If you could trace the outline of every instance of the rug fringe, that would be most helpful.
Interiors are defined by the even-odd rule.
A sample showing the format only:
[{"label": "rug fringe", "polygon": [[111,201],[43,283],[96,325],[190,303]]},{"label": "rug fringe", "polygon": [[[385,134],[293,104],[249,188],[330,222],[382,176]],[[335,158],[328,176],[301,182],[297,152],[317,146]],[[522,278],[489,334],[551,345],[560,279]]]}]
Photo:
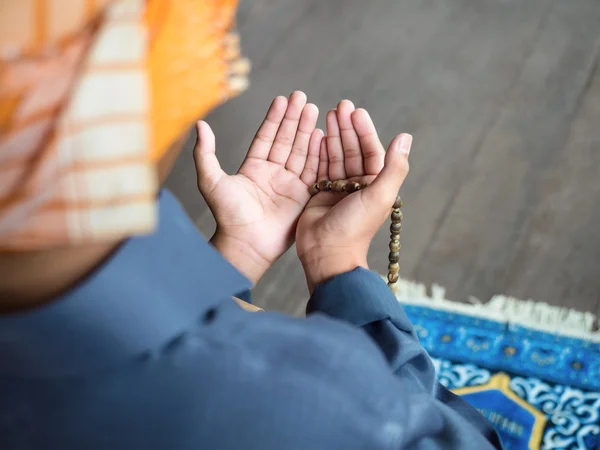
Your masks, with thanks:
[{"label": "rug fringe", "polygon": [[397,285],[396,297],[401,303],[432,308],[449,312],[458,313],[497,322],[517,325],[548,333],[566,336],[600,343],[600,331],[593,331],[596,317],[590,312],[580,312],[572,309],[554,306],[545,303],[528,300],[520,300],[513,297],[501,295],[495,295],[489,302],[484,303],[473,297],[469,298],[470,303],[462,303],[445,299],[446,292],[445,288],[433,283],[429,294],[427,287],[423,284],[408,280],[400,279]]}]

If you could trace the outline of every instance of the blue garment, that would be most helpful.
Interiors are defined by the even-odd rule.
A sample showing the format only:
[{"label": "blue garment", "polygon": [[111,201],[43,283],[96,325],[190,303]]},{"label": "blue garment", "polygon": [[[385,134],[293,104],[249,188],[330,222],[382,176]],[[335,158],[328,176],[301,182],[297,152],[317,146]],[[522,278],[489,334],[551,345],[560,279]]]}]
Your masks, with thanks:
[{"label": "blue garment", "polygon": [[203,449],[305,450],[310,449],[500,449],[497,436],[485,418],[436,382],[431,361],[413,333],[409,320],[383,281],[374,273],[361,268],[338,276],[317,288],[308,305],[308,318],[298,319],[272,312],[252,313],[242,310],[230,297],[248,289],[251,284],[203,240],[170,193],[161,193],[159,228],[152,236],[132,238],[89,277],[60,298],[36,310],[0,317],[0,449],[25,449],[130,449],[198,450]]}]

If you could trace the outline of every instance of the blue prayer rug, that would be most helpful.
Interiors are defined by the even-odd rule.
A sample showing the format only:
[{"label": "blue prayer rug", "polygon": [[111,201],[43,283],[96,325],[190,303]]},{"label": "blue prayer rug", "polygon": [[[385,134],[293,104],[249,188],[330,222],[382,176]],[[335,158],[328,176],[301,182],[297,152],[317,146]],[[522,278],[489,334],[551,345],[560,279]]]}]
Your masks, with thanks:
[{"label": "blue prayer rug", "polygon": [[526,302],[502,296],[495,297],[487,304],[468,304],[452,302],[444,299],[444,290],[434,285],[432,295],[427,295],[424,285],[400,281],[397,296],[414,325],[421,342],[433,358],[440,382],[474,406],[493,423],[500,435],[506,450],[536,449],[553,450],[600,450],[600,333],[591,331],[594,321],[593,315],[533,302]]}]

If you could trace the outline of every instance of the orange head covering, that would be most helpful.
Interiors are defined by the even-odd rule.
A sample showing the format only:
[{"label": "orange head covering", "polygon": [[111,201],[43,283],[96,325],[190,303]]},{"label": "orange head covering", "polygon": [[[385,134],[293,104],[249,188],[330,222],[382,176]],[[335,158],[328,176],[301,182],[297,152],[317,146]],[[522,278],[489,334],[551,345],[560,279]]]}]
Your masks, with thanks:
[{"label": "orange head covering", "polygon": [[156,163],[176,139],[189,128],[190,123],[224,101],[246,88],[249,64],[239,56],[239,40],[233,29],[237,0],[8,0],[0,3],[0,248],[19,250],[121,237],[151,231],[155,225]]}]

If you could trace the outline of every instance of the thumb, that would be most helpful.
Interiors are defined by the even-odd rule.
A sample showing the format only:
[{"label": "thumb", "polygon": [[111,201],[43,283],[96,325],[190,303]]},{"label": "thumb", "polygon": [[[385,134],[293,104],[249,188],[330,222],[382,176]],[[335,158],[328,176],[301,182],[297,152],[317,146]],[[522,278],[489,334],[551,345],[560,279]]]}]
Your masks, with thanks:
[{"label": "thumb", "polygon": [[409,171],[409,166],[408,159],[413,139],[410,134],[400,134],[393,139],[389,146],[385,156],[384,167],[372,183],[362,192],[366,196],[366,200],[387,210],[391,208],[398,194],[398,192]]},{"label": "thumb", "polygon": [[216,156],[215,137],[213,132],[208,124],[203,121],[196,122],[197,140],[194,150],[194,158],[196,169],[198,187],[202,194],[206,195],[210,193],[225,173],[221,168],[218,160]]}]

